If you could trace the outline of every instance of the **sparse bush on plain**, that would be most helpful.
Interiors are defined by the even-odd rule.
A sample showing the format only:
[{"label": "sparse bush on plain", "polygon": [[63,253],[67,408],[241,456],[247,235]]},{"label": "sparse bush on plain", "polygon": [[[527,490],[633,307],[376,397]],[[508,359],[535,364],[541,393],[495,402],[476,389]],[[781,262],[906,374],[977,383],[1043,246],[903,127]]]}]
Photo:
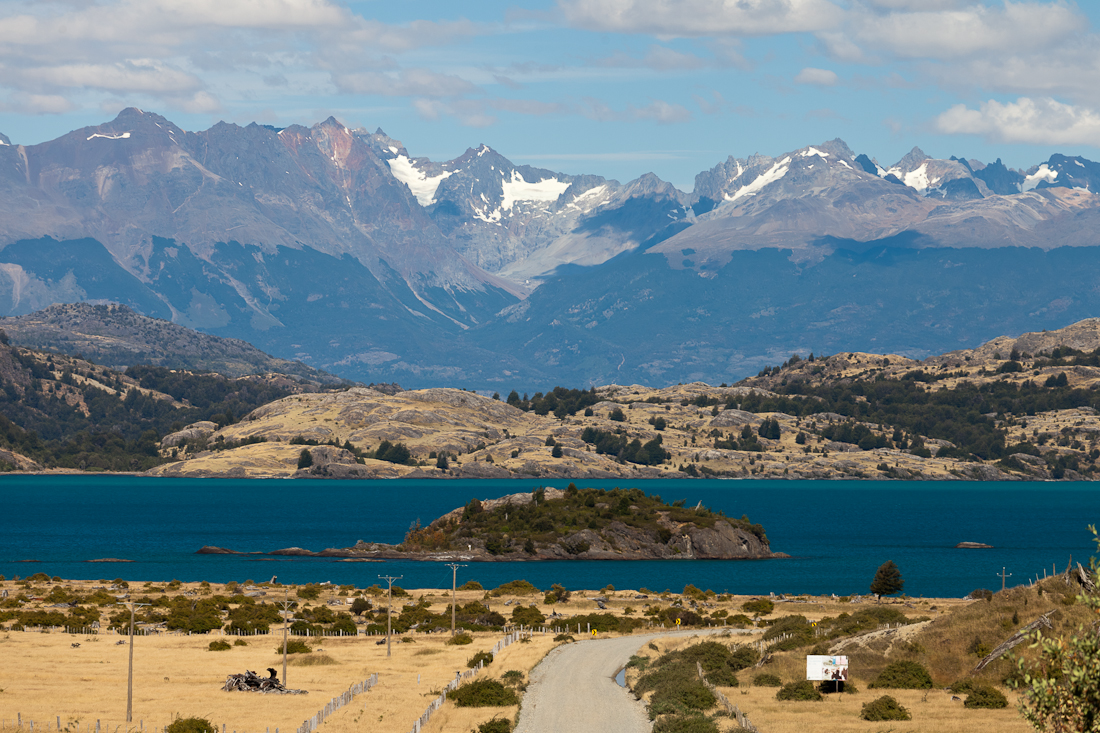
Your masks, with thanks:
[{"label": "sparse bush on plain", "polygon": [[494,657],[492,653],[484,651],[479,651],[467,660],[466,666],[471,669],[477,667],[479,663],[485,665],[492,664]]},{"label": "sparse bush on plain", "polygon": [[512,727],[510,721],[504,718],[494,718],[481,724],[477,727],[477,733],[511,733]]},{"label": "sparse bush on plain", "polygon": [[[310,653],[314,650],[305,642],[299,639],[288,639],[286,643],[286,654]],[[283,644],[278,644],[275,649],[276,653],[281,654],[283,653]]]},{"label": "sparse bush on plain", "polygon": [[873,688],[898,689],[931,689],[933,685],[930,673],[923,666],[916,662],[908,660],[899,660],[889,664],[868,687]]},{"label": "sparse bush on plain", "polygon": [[870,721],[911,720],[911,715],[908,710],[901,705],[892,696],[886,695],[863,705],[860,716],[864,720]]},{"label": "sparse bush on plain", "polygon": [[224,651],[229,650],[233,647],[230,643],[224,640],[217,640],[209,642],[208,651]]},{"label": "sparse bush on plain", "polygon": [[205,718],[194,717],[184,718],[177,716],[176,719],[165,728],[165,733],[218,733],[218,727]]},{"label": "sparse bush on plain", "polygon": [[248,642],[242,639],[238,638],[238,639],[234,640],[233,645],[234,646],[248,646]]},{"label": "sparse bush on plain", "polygon": [[713,719],[700,714],[692,715],[673,715],[665,716],[655,722],[652,733],[718,733],[719,729]]},{"label": "sparse bush on plain", "polygon": [[757,674],[753,679],[753,685],[761,687],[781,687],[783,683],[780,678],[776,675],[768,673]]},{"label": "sparse bush on plain", "polygon": [[473,643],[473,638],[469,633],[463,632],[459,632],[447,640],[446,645],[467,645]]},{"label": "sparse bush on plain", "polygon": [[539,589],[529,582],[521,579],[505,583],[487,593],[492,597],[500,597],[506,595],[527,595],[539,593]]},{"label": "sparse bush on plain", "polygon": [[970,691],[964,703],[965,708],[987,708],[998,709],[1007,707],[1008,702],[1004,694],[992,686],[984,685],[975,685]]},{"label": "sparse bush on plain", "polygon": [[775,604],[771,600],[763,598],[756,598],[742,604],[741,609],[746,612],[763,616],[772,613]]},{"label": "sparse bush on plain", "polygon": [[810,681],[802,680],[797,682],[789,683],[780,688],[776,695],[776,699],[782,701],[819,701],[823,699],[821,695]]},{"label": "sparse bush on plain", "polygon": [[457,707],[502,707],[520,704],[515,691],[496,680],[492,679],[482,679],[473,681],[447,693],[447,698],[454,701]]},{"label": "sparse bush on plain", "polygon": [[558,642],[572,642],[576,639],[571,635],[563,633],[554,637],[553,641]]}]

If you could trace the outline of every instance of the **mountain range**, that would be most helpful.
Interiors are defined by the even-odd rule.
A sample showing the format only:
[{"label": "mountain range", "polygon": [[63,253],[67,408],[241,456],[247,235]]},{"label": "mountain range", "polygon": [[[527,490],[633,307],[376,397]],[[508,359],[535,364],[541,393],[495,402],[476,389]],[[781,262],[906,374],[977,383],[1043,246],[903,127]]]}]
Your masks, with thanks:
[{"label": "mountain range", "polygon": [[999,335],[1054,328],[1097,314],[1100,299],[1097,287],[1100,164],[1075,156],[1056,155],[1023,171],[966,158],[932,159],[917,148],[889,166],[834,139],[772,157],[729,158],[697,176],[688,194],[650,174],[626,183],[517,165],[484,144],[444,163],[416,156],[380,130],[349,129],[332,117],[312,127],[218,124],[203,132],[187,132],[157,114],[129,108],[109,122],[36,145],[18,146],[0,134],[0,316],[21,316],[57,303],[121,303],[143,315],[251,343],[271,354],[364,382],[398,381],[407,386],[457,385],[490,389],[639,382],[733,381],[792,354],[852,349],[921,357],[977,344]]}]

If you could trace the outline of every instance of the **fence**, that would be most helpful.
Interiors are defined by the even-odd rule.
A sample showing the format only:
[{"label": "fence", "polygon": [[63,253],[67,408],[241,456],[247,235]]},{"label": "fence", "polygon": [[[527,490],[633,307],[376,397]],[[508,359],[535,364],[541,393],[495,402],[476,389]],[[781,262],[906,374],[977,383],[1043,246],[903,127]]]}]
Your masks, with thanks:
[{"label": "fence", "polygon": [[378,682],[378,676],[376,672],[365,680],[352,686],[349,690],[334,698],[322,709],[315,715],[308,719],[297,729],[297,733],[310,733],[318,728],[330,715],[353,701],[356,695],[369,691]]},{"label": "fence", "polygon": [[[455,689],[464,681],[476,675],[483,667],[483,663],[479,662],[475,668],[456,674],[455,678],[446,685],[439,696],[432,701],[418,720],[414,722],[410,733],[419,733],[435,713],[446,701],[447,693]],[[532,631],[519,630],[507,635],[495,644],[491,651],[494,657],[501,651],[508,646],[523,638],[531,638]],[[299,731],[299,733],[309,733],[306,731]]]},{"label": "fence", "polygon": [[731,703],[727,696],[716,688],[706,677],[703,669],[701,663],[697,661],[697,668],[699,676],[704,685],[712,692],[720,704],[734,717],[741,728],[752,733],[759,733],[758,729],[752,724],[747,715],[740,711],[739,707]]}]

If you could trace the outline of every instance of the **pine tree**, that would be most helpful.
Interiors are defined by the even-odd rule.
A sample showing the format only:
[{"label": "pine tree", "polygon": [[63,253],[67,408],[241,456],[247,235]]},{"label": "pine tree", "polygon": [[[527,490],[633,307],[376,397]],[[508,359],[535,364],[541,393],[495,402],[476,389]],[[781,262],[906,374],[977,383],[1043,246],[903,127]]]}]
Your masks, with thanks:
[{"label": "pine tree", "polygon": [[312,455],[308,448],[303,448],[299,456],[298,463],[298,468],[300,469],[312,467],[313,462]]},{"label": "pine tree", "polygon": [[878,596],[889,595],[903,591],[904,583],[900,571],[893,561],[888,561],[879,567],[870,586],[870,592]]}]

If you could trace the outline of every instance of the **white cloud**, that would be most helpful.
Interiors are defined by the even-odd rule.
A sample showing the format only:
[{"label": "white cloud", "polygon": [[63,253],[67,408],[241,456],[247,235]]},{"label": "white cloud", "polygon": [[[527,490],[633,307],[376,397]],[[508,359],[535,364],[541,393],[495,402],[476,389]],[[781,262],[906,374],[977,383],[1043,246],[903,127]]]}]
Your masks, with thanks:
[{"label": "white cloud", "polygon": [[45,114],[63,114],[71,111],[76,107],[68,99],[60,95],[15,93],[6,102],[0,103],[0,110],[7,112],[38,115]]},{"label": "white cloud", "polygon": [[794,78],[795,82],[801,84],[823,86],[835,86],[838,82],[838,77],[836,73],[830,70],[808,67],[802,69]]},{"label": "white cloud", "polygon": [[653,121],[662,124],[672,124],[688,122],[692,119],[691,112],[681,105],[660,100],[656,100],[642,108],[628,107],[628,115],[636,119]]},{"label": "white cloud", "polygon": [[559,5],[570,25],[587,30],[651,34],[659,37],[732,35],[749,36],[816,31],[831,28],[839,22],[843,12],[835,4],[825,0],[649,0],[559,0]]},{"label": "white cloud", "polygon": [[341,91],[355,94],[389,96],[409,96],[438,98],[455,97],[477,91],[477,87],[462,78],[453,75],[437,73],[426,69],[404,69],[394,73],[376,72],[342,73],[333,75],[333,81]]},{"label": "white cloud", "polygon": [[975,4],[965,8],[933,11],[874,13],[859,5],[849,11],[845,24],[847,33],[863,44],[895,57],[945,60],[992,52],[1010,53],[1033,48],[1045,47],[1079,33],[1088,23],[1075,9],[1062,3],[1006,2],[1001,8]]},{"label": "white cloud", "polygon": [[936,117],[935,126],[940,132],[951,134],[974,134],[993,141],[1011,143],[1081,145],[1100,146],[1100,113],[1094,110],[1061,103],[1049,98],[1034,99],[1023,97],[1013,102],[1003,103],[992,100],[982,103],[977,110],[958,104]]}]

